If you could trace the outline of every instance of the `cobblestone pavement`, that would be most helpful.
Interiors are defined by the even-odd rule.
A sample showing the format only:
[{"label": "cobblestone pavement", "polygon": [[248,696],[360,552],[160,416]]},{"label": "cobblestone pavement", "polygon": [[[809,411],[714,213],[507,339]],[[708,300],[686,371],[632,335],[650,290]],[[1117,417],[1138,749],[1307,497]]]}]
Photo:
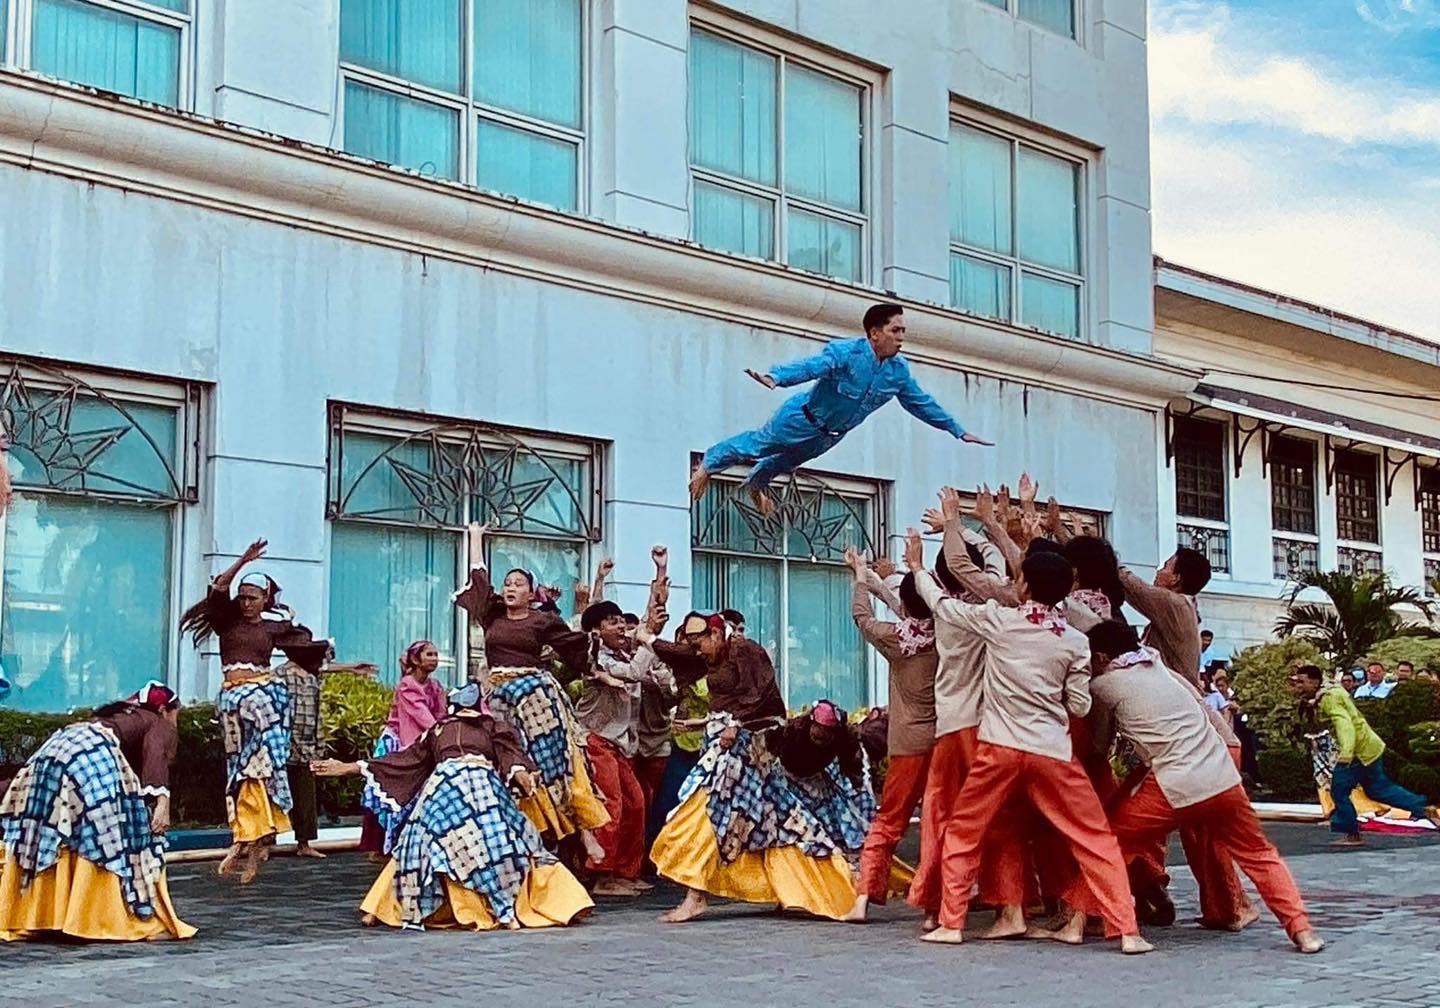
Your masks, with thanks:
[{"label": "cobblestone pavement", "polygon": [[[1440,1003],[1440,846],[1427,839],[1381,837],[1363,852],[1331,852],[1322,826],[1274,825],[1270,830],[1298,877],[1314,919],[1331,946],[1317,958],[1293,954],[1283,933],[1269,916],[1242,935],[1215,934],[1186,925],[1150,933],[1160,951],[1130,960],[1099,941],[1078,949],[1026,942],[939,948],[919,944],[915,912],[892,903],[867,927],[846,926],[736,905],[718,906],[710,919],[681,927],[659,925],[654,917],[678,898],[668,887],[637,901],[605,900],[592,920],[576,928],[514,933],[405,933],[359,927],[354,909],[375,871],[358,855],[337,855],[322,863],[276,858],[257,884],[243,888],[215,879],[213,862],[172,866],[171,889],[181,916],[201,929],[195,941],[118,947],[31,943],[0,946],[0,1005],[39,1008],[123,1004],[217,1008],[236,1006],[514,1005],[577,1008],[609,1004],[758,1007],[806,1002],[831,1008],[858,1006],[1058,1006],[1068,1008],[1232,1006],[1236,1008],[1432,1008]],[[1193,880],[1182,866],[1172,873],[1182,922],[1196,913]]]}]

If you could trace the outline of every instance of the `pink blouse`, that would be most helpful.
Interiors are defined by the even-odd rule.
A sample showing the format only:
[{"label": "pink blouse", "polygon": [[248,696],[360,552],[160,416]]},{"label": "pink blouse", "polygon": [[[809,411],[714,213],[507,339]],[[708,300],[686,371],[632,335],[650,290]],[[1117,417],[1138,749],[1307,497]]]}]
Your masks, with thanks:
[{"label": "pink blouse", "polygon": [[440,719],[447,714],[447,697],[445,689],[433,677],[422,683],[411,676],[404,675],[397,686],[386,726],[397,738],[402,749],[409,746]]}]

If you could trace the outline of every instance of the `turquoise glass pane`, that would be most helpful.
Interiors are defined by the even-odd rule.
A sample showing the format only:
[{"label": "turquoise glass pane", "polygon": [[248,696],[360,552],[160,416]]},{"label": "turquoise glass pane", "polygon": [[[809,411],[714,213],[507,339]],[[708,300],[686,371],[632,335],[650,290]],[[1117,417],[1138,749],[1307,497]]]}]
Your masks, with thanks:
[{"label": "turquoise glass pane", "polygon": [[180,30],[131,15],[74,0],[35,0],[31,49],[31,66],[40,72],[69,81],[163,105],[176,106],[179,98]]},{"label": "turquoise glass pane", "polygon": [[866,702],[868,695],[868,672],[861,638],[849,614],[853,580],[845,568],[790,562],[788,576],[788,620],[787,701],[793,709],[825,697],[831,699],[851,711]]},{"label": "turquoise glass pane", "polygon": [[447,491],[442,468],[438,471],[432,459],[432,444],[428,439],[418,438],[402,442],[392,438],[347,432],[344,437],[340,461],[340,507],[343,514],[430,525],[458,525],[462,523],[461,501]]},{"label": "turquoise glass pane", "polygon": [[579,0],[473,0],[474,96],[479,101],[577,129],[581,126],[581,13]]},{"label": "turquoise glass pane", "polygon": [[6,45],[8,38],[8,0],[0,0],[0,62],[4,61],[6,57]]},{"label": "turquoise glass pane", "polygon": [[1042,26],[1071,38],[1075,37],[1075,0],[1017,0],[1016,12],[1018,17],[1029,22]]},{"label": "turquoise glass pane", "polygon": [[790,210],[787,216],[787,261],[789,265],[845,280],[856,281],[861,280],[861,230],[858,225],[799,210]]},{"label": "turquoise glass pane", "polygon": [[32,390],[28,410],[20,408],[21,400],[13,400],[7,422],[13,443],[7,460],[14,485],[174,499],[180,495],[171,474],[177,464],[176,445],[177,410],[170,407],[125,403],[125,414],[108,401],[60,394],[49,398]]},{"label": "turquoise glass pane", "polygon": [[770,56],[703,32],[693,32],[690,41],[689,121],[691,163],[772,186],[776,183],[777,91],[777,60]]},{"label": "turquoise glass pane", "polygon": [[1079,288],[1075,285],[1032,274],[1026,273],[1022,275],[1022,322],[1025,326],[1053,334],[1076,338],[1079,334],[1078,320],[1079,314]]},{"label": "turquoise glass pane", "polygon": [[450,179],[458,179],[459,120],[456,111],[441,106],[412,99],[351,81],[345,83],[344,148],[349,153],[413,170],[426,175]]},{"label": "turquoise glass pane", "polygon": [[587,529],[589,492],[588,467],[578,460],[538,455],[517,450],[485,449],[476,488],[479,492],[470,501],[470,519],[488,524],[495,530],[543,535],[585,536]]},{"label": "turquoise glass pane", "polygon": [[783,552],[783,533],[775,522],[765,520],[755,510],[747,494],[738,483],[717,480],[695,506],[693,538],[696,545],[744,553],[755,553],[774,556]]},{"label": "turquoise glass pane", "polygon": [[502,125],[483,118],[477,121],[477,185],[482,188],[567,210],[575,210],[577,206],[578,157],[577,146],[573,143]]},{"label": "turquoise glass pane", "polygon": [[412,641],[423,639],[433,640],[441,654],[441,677],[447,683],[455,682],[455,609],[450,598],[458,583],[460,535],[452,532],[397,528],[362,523],[336,522],[331,525],[331,544],[328,633],[335,641],[337,660],[370,662],[380,666],[382,680],[393,684],[398,678],[398,657]]},{"label": "turquoise glass pane", "polygon": [[996,252],[1009,253],[1012,247],[1011,143],[1005,139],[962,125],[951,127],[949,146],[950,178],[950,230],[952,240]]},{"label": "turquoise glass pane", "polygon": [[950,261],[951,300],[954,306],[975,315],[1007,321],[1011,320],[1011,268],[968,256],[952,255]]},{"label": "turquoise glass pane", "polygon": [[771,200],[746,194],[697,180],[694,184],[692,223],[694,240],[707,247],[769,259],[774,259],[774,205]]},{"label": "turquoise glass pane", "polygon": [[780,671],[782,567],[779,562],[696,553],[694,557],[694,573],[693,604],[698,611],[713,612],[728,608],[737,610],[744,616],[747,636],[764,647]]},{"label": "turquoise glass pane", "polygon": [[568,619],[574,610],[574,586],[582,576],[582,544],[575,542],[559,542],[507,536],[491,536],[487,541],[489,555],[487,559],[497,585],[502,582],[505,574],[509,569],[520,568],[530,572],[538,584],[562,588],[563,593],[557,602],[563,616]]},{"label": "turquoise glass pane", "polygon": [[340,0],[340,51],[342,60],[371,68],[394,76],[456,94],[462,93],[462,73],[461,0]]},{"label": "turquoise glass pane", "polygon": [[785,95],[785,188],[787,192],[831,205],[858,211],[862,204],[861,169],[861,89],[826,75],[791,65],[786,70]]},{"label": "turquoise glass pane", "polygon": [[853,545],[862,551],[871,545],[869,535],[870,522],[868,501],[829,493],[807,492],[800,494],[802,506],[789,516],[785,552],[790,558],[842,563],[845,547]]},{"label": "turquoise glass pane", "polygon": [[84,500],[66,496],[18,493],[5,518],[3,607],[0,611],[0,662],[13,688],[8,704],[28,711],[61,711],[80,706],[90,707],[129,695],[150,679],[167,680],[172,647],[170,592],[172,510]]},{"label": "turquoise glass pane", "polygon": [[1022,147],[1020,151],[1017,168],[1018,188],[1020,196],[1018,218],[1019,255],[1023,260],[1075,273],[1080,272],[1078,213],[1078,173],[1074,163]]}]

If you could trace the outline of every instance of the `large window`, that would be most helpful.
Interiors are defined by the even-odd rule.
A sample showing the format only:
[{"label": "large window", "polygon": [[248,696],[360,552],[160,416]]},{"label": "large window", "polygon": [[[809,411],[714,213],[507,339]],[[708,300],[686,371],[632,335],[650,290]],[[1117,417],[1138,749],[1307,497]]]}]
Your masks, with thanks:
[{"label": "large window", "polygon": [[1177,514],[1180,518],[1177,528],[1177,544],[1205,552],[1215,572],[1228,572],[1230,568],[1228,519],[1226,491],[1225,443],[1226,427],[1221,422],[1181,416],[1172,417],[1171,445],[1174,465]]},{"label": "large window", "polygon": [[970,313],[1069,337],[1080,336],[1083,286],[1080,198],[1080,164],[1002,134],[965,123],[953,123],[949,134],[951,304]]},{"label": "large window", "polygon": [[1076,8],[1078,0],[983,0],[992,6],[1009,11],[1022,20],[1041,26],[1070,38],[1076,38]]},{"label": "large window", "polygon": [[15,494],[3,518],[3,579],[0,583],[0,662],[14,689],[10,703],[24,710],[61,711],[120,698],[152,678],[165,679],[172,662],[176,612],[173,586],[174,546],[180,505],[196,498],[199,387],[67,373],[49,365],[0,360],[5,382],[0,392],[0,417],[11,443],[6,458]]},{"label": "large window", "polygon": [[344,84],[344,150],[441,178],[467,181],[485,189],[568,210],[580,208],[584,131],[583,17],[581,0],[341,0],[340,50]]},{"label": "large window", "polygon": [[532,572],[540,583],[561,587],[566,593],[559,604],[566,613],[573,602],[571,591],[584,570],[590,542],[598,538],[597,486],[599,447],[596,443],[533,434],[463,422],[445,423],[385,415],[335,404],[331,408],[330,506],[331,530],[329,632],[342,659],[375,661],[393,682],[396,657],[415,639],[429,639],[438,644],[447,678],[464,661],[467,642],[450,596],[464,575],[468,552],[465,529],[471,521],[489,524],[487,565],[498,573],[518,566]]},{"label": "large window", "polygon": [[736,481],[717,479],[691,513],[695,605],[700,610],[736,609],[745,616],[747,635],[769,650],[791,707],[828,697],[850,710],[871,701],[868,654],[851,618],[849,602],[854,580],[842,560],[847,544],[863,548],[884,540],[881,528],[881,494],[874,484],[831,481],[822,484],[801,477],[776,486],[780,503],[772,519],[760,515]]},{"label": "large window", "polygon": [[1336,501],[1337,535],[1341,541],[1379,545],[1378,456],[1349,450],[1336,450],[1334,460],[1334,492]]},{"label": "large window", "polygon": [[[6,62],[60,79],[172,107],[180,107],[187,97],[188,53],[190,48],[191,0],[8,0],[0,0],[0,54]],[[15,32],[8,32],[8,7],[13,7]]]},{"label": "large window", "polygon": [[1267,450],[1271,493],[1272,528],[1272,575],[1277,580],[1285,580],[1299,573],[1319,570],[1319,544],[1316,521],[1316,485],[1315,466],[1316,450],[1313,442],[1291,437],[1277,435],[1270,439]]},{"label": "large window", "polygon": [[689,126],[693,186],[692,235],[697,242],[710,247],[768,259],[847,280],[866,279],[867,224],[864,173],[865,88],[861,84],[803,64],[783,53],[766,51],[697,28],[690,39]]},{"label": "large window", "polygon": [[1422,522],[1422,547],[1425,555],[1423,562],[1425,589],[1427,595],[1440,594],[1440,468],[1431,467],[1418,469],[1421,518]]}]

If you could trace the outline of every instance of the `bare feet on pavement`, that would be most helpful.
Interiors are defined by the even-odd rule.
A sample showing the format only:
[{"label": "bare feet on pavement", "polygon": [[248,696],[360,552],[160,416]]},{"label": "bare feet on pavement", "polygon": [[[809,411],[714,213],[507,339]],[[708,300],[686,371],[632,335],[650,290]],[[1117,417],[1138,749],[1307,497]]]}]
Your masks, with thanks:
[{"label": "bare feet on pavement", "polygon": [[681,904],[659,918],[659,922],[672,924],[688,922],[703,915],[708,909],[708,898],[705,894],[690,889]]},{"label": "bare feet on pavement", "polygon": [[1296,934],[1293,940],[1298,951],[1305,954],[1314,954],[1320,952],[1325,946],[1324,940],[1313,930],[1308,929]]},{"label": "bare feet on pavement", "polygon": [[964,942],[963,934],[960,930],[942,927],[937,928],[922,935],[920,940],[928,943],[958,945]]},{"label": "bare feet on pavement", "polygon": [[1154,951],[1154,946],[1139,935],[1125,935],[1121,937],[1121,950],[1123,955],[1140,955]]},{"label": "bare feet on pavement", "polygon": [[1002,907],[997,913],[991,927],[981,934],[981,940],[1000,940],[1025,936],[1027,932],[1027,927],[1022,908],[1018,906],[1011,905]]},{"label": "bare feet on pavement", "polygon": [[863,923],[867,922],[868,896],[859,895],[848,912],[839,919],[843,922],[854,923]]}]

